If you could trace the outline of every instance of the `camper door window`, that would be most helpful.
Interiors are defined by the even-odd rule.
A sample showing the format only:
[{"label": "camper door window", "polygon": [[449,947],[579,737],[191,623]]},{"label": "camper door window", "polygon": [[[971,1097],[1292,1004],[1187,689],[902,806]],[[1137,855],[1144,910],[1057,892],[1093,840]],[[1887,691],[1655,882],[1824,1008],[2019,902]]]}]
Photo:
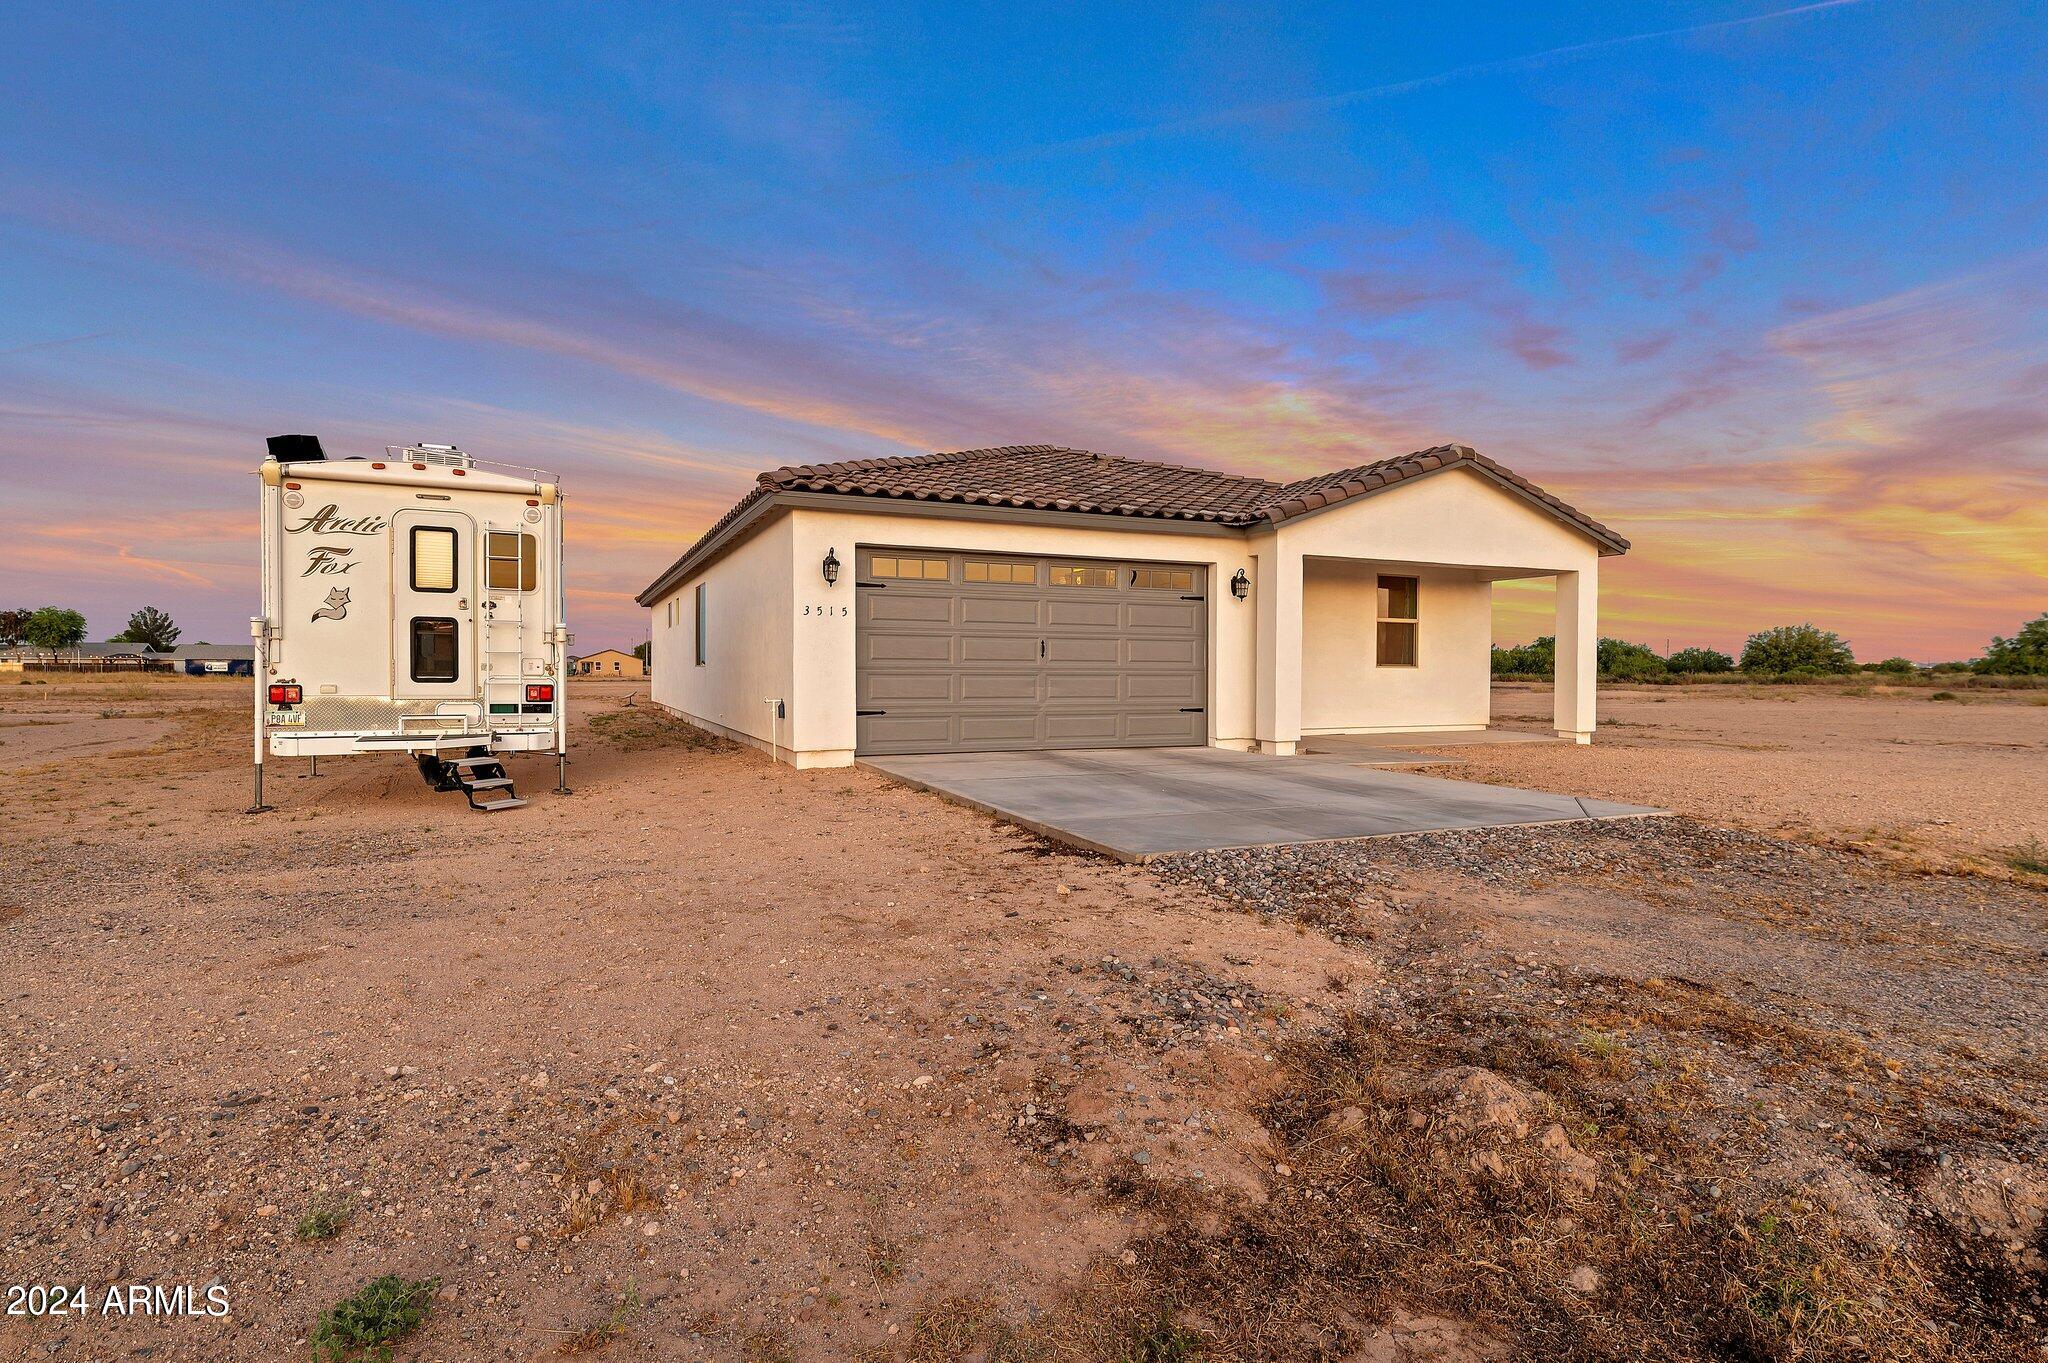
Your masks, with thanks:
[{"label": "camper door window", "polygon": [[523,592],[535,590],[537,579],[536,539],[532,534],[492,531],[487,534],[487,587],[493,590],[517,590]]},{"label": "camper door window", "polygon": [[413,590],[421,592],[454,592],[457,588],[457,532],[451,528],[415,526],[410,533]]},{"label": "camper door window", "polygon": [[410,675],[413,682],[454,682],[458,676],[458,648],[457,621],[451,618],[414,618],[411,622],[411,648]]}]

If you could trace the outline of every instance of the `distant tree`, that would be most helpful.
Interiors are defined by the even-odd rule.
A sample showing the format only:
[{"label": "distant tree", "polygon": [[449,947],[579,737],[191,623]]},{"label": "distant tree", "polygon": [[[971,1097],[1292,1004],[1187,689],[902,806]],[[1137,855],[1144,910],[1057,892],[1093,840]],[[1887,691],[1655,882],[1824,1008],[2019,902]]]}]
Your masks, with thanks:
[{"label": "distant tree", "polygon": [[1492,651],[1492,670],[1495,675],[1527,675],[1552,676],[1554,671],[1555,636],[1543,636],[1528,644],[1510,648],[1495,647]]},{"label": "distant tree", "polygon": [[1702,674],[1725,673],[1734,670],[1735,659],[1727,654],[1714,649],[1701,647],[1690,647],[1676,652],[1666,659],[1666,665],[1673,673]]},{"label": "distant tree", "polygon": [[1900,656],[1894,656],[1878,662],[1864,665],[1864,670],[1893,675],[1911,675],[1917,671],[1917,665],[1910,660]]},{"label": "distant tree", "polygon": [[87,629],[86,617],[74,610],[47,605],[32,612],[24,630],[24,641],[38,648],[52,650],[72,647],[84,641]]},{"label": "distant tree", "polygon": [[0,611],[0,647],[10,647],[25,643],[27,625],[33,614],[33,610],[24,608]]},{"label": "distant tree", "polygon": [[168,614],[153,606],[146,606],[129,616],[125,633],[126,640],[145,644],[157,652],[168,652],[174,647],[181,631]]},{"label": "distant tree", "polygon": [[634,646],[631,653],[645,665],[650,661],[651,641],[645,641]]},{"label": "distant tree", "polygon": [[1850,671],[1856,664],[1848,642],[1835,633],[1819,629],[1809,623],[1777,627],[1752,634],[1746,642],[1740,662],[1742,671],[1766,674],[1838,674]]},{"label": "distant tree", "polygon": [[1977,672],[1994,675],[2048,675],[2048,612],[2025,624],[2012,639],[1994,636],[1983,658],[1972,665]]},{"label": "distant tree", "polygon": [[1647,646],[1611,638],[1601,638],[1597,645],[1598,670],[1603,675],[1625,679],[1635,679],[1664,675],[1667,671],[1666,662]]}]

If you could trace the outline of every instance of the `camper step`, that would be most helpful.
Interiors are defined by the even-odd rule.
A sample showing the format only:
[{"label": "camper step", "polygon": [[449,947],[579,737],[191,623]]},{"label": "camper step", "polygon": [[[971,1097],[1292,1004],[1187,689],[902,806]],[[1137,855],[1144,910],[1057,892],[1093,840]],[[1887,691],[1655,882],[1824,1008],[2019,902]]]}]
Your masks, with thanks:
[{"label": "camper step", "polygon": [[474,808],[480,811],[489,812],[511,808],[521,807],[528,803],[525,799],[515,797],[509,797],[493,801],[481,801],[473,802]]},{"label": "camper step", "polygon": [[471,791],[477,791],[509,787],[514,784],[513,779],[509,777],[499,777],[476,780],[465,780],[463,784],[465,788]]},{"label": "camper step", "polygon": [[500,760],[497,756],[486,756],[467,757],[456,759],[448,765],[465,769],[481,766],[493,766],[498,765]]}]

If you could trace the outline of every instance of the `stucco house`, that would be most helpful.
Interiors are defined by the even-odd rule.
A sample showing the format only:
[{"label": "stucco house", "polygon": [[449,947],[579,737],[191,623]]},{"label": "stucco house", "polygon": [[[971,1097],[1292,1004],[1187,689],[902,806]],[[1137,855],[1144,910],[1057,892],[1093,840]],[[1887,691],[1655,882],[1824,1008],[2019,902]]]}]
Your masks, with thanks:
[{"label": "stucco house", "polygon": [[653,700],[689,720],[805,767],[846,765],[862,754],[1200,744],[1289,756],[1306,734],[1483,729],[1490,719],[1491,583],[1514,578],[1556,579],[1556,732],[1583,744],[1593,737],[1598,564],[1629,547],[1615,532],[1466,446],[1447,446],[1286,483],[1040,444],[783,468],[762,474],[753,489],[636,598],[652,610]]},{"label": "stucco house", "polygon": [[578,677],[603,677],[639,679],[645,677],[645,669],[639,657],[624,651],[606,648],[591,654],[571,658],[569,662],[570,675]]}]

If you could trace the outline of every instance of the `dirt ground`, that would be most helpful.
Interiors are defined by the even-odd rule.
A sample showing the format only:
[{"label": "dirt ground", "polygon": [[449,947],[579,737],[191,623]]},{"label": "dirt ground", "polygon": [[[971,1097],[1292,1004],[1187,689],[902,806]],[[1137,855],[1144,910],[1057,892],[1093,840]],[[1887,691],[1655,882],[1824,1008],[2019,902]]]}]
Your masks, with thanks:
[{"label": "dirt ground", "polygon": [[[1392,839],[1121,866],[1062,849],[857,769],[799,773],[665,719],[624,683],[575,688],[573,795],[553,796],[550,761],[513,761],[526,809],[479,816],[394,757],[272,768],[273,813],[249,816],[243,685],[155,677],[0,687],[0,1280],[84,1287],[90,1313],[0,1317],[0,1356],[68,1359],[305,1357],[318,1314],[385,1273],[424,1283],[400,1358],[952,1359],[2021,1358],[2043,1348],[2048,893],[1997,858],[2041,830],[2048,709],[1851,697],[1616,693],[1599,745],[1459,751],[1475,774],[1684,810],[1681,820]],[[108,1314],[104,1291],[124,1283],[191,1288],[199,1315]],[[1875,826],[1983,875],[1944,874],[1843,848]],[[1543,710],[1547,696],[1507,689],[1502,710]],[[1845,819],[1830,792],[1868,797]]]},{"label": "dirt ground", "polygon": [[[1442,750],[1463,766],[1440,774],[1543,788],[1555,781],[1574,794],[1648,803],[1721,823],[1846,846],[1945,868],[2002,869],[2011,848],[2048,836],[2048,691],[1931,691],[1925,687],[1756,685],[1629,686],[1602,685],[1597,742],[1587,751],[1547,745],[1508,745]],[[1495,689],[1495,720],[1505,727],[1543,729],[1551,719],[1548,687],[1504,683]]]}]

